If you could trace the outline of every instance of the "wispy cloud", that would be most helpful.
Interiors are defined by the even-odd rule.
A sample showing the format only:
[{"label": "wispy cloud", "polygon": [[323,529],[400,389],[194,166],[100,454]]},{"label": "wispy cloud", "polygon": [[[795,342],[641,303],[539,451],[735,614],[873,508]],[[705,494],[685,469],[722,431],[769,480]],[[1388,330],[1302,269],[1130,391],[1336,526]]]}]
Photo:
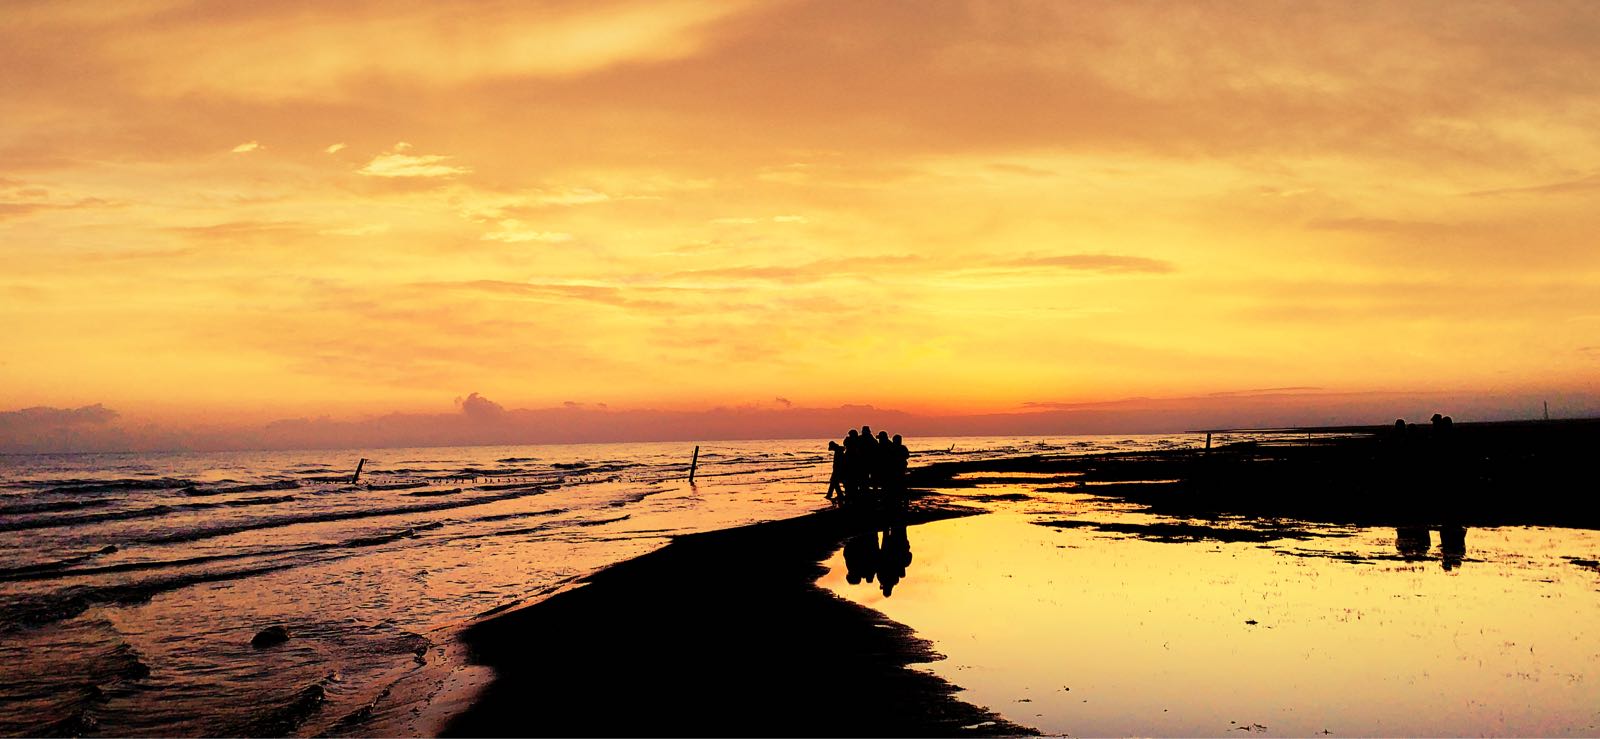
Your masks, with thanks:
[{"label": "wispy cloud", "polygon": [[257,151],[263,148],[258,141],[253,140],[248,142],[242,143],[230,149],[232,153],[245,153]]},{"label": "wispy cloud", "polygon": [[328,235],[360,237],[384,233],[390,230],[390,223],[372,223],[338,228],[326,229],[318,232],[322,235]]},{"label": "wispy cloud", "polygon": [[1171,262],[1145,257],[1097,253],[1028,256],[994,262],[992,266],[1032,269],[1052,269],[1108,273],[1161,274],[1173,272],[1175,268]]},{"label": "wispy cloud", "polygon": [[481,236],[481,240],[496,241],[506,243],[521,243],[530,242],[553,243],[562,243],[574,240],[574,236],[570,233],[532,229],[518,219],[504,219],[499,222],[497,230],[486,233]]},{"label": "wispy cloud", "polygon": [[447,163],[454,157],[443,155],[415,155],[404,153],[413,147],[405,142],[398,142],[391,152],[376,155],[367,165],[358,170],[358,174],[375,177],[392,178],[436,178],[451,177],[471,173],[472,168]]},{"label": "wispy cloud", "polygon": [[341,142],[327,146],[323,151],[328,154],[334,154],[348,147],[345,143]]},{"label": "wispy cloud", "polygon": [[1600,173],[1595,173],[1574,179],[1529,186],[1493,189],[1470,192],[1468,196],[1481,197],[1520,195],[1556,195],[1591,192],[1600,189]]}]

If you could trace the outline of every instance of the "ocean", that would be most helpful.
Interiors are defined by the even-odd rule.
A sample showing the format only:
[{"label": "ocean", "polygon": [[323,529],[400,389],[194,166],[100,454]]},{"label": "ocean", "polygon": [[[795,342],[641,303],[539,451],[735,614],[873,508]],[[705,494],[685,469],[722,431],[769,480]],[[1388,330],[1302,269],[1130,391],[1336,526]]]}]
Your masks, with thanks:
[{"label": "ocean", "polygon": [[[462,690],[461,656],[452,651],[452,634],[475,618],[544,598],[591,572],[664,546],[672,536],[788,517],[821,508],[830,465],[825,439],[702,443],[694,486],[685,480],[694,444],[682,442],[321,451],[32,455],[0,456],[0,734],[283,735],[427,733],[434,697]],[[1203,443],[1193,435],[1100,437],[909,439],[914,463],[1038,453],[1086,453],[1173,448]],[[252,647],[257,632],[276,624],[292,637],[276,647]],[[359,484],[349,480],[361,458],[367,459]]]}]

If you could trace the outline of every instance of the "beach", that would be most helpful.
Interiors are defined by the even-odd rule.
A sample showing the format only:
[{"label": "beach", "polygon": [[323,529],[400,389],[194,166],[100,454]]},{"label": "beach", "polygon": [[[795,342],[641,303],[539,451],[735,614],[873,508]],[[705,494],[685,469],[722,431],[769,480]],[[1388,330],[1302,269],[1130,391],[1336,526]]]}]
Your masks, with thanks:
[{"label": "beach", "polygon": [[[786,520],[676,538],[667,548],[609,568],[537,605],[485,619],[463,633],[472,661],[492,668],[494,681],[445,731],[451,735],[936,735],[993,734],[1311,735],[1592,734],[1600,723],[1583,685],[1600,677],[1600,646],[1583,625],[1600,599],[1593,556],[1600,547],[1588,498],[1560,493],[1493,496],[1510,474],[1549,487],[1582,471],[1574,451],[1594,441],[1593,423],[1558,427],[1468,426],[1450,453],[1475,460],[1449,472],[1459,489],[1397,491],[1419,479],[1397,471],[1439,461],[1425,429],[1415,430],[1416,460],[1396,459],[1380,428],[1298,433],[1196,449],[1084,455],[1052,452],[921,465],[912,472],[922,496],[900,513],[832,509]],[[880,545],[886,552],[892,531],[915,555],[890,588],[854,577],[848,541]],[[1264,495],[1288,484],[1299,495]]]}]

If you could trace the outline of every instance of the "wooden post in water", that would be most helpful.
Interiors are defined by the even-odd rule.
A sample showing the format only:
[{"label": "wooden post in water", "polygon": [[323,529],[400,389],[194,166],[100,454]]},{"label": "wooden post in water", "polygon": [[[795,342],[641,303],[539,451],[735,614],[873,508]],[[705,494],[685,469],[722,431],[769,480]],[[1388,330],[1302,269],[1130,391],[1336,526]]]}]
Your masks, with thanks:
[{"label": "wooden post in water", "polygon": [[1206,444],[1205,449],[1208,453],[1210,451],[1212,444],[1212,433],[1207,431],[1206,440]]},{"label": "wooden post in water", "polygon": [[694,478],[696,471],[699,451],[700,447],[696,444],[694,451],[688,481],[692,486],[694,483]]},{"label": "wooden post in water", "polygon": [[351,484],[356,484],[359,480],[362,469],[367,459],[361,458],[358,463],[358,467],[352,477]]}]

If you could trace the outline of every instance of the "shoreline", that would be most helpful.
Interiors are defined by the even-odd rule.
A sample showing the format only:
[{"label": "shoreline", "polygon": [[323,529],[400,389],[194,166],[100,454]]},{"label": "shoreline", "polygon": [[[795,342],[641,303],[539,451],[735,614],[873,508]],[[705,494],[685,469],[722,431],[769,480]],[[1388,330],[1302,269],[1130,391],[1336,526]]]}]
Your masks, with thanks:
[{"label": "shoreline", "polygon": [[826,561],[850,535],[889,525],[906,525],[982,513],[923,498],[894,514],[833,508],[782,520],[678,537],[664,548],[591,574],[579,585],[528,607],[496,615],[468,627],[459,635],[472,663],[493,669],[494,676],[467,708],[447,723],[444,736],[555,735],[850,736],[1023,735],[1037,732],[953,697],[961,688],[910,666],[943,658],[928,641],[873,610],[842,600],[816,585]]}]

